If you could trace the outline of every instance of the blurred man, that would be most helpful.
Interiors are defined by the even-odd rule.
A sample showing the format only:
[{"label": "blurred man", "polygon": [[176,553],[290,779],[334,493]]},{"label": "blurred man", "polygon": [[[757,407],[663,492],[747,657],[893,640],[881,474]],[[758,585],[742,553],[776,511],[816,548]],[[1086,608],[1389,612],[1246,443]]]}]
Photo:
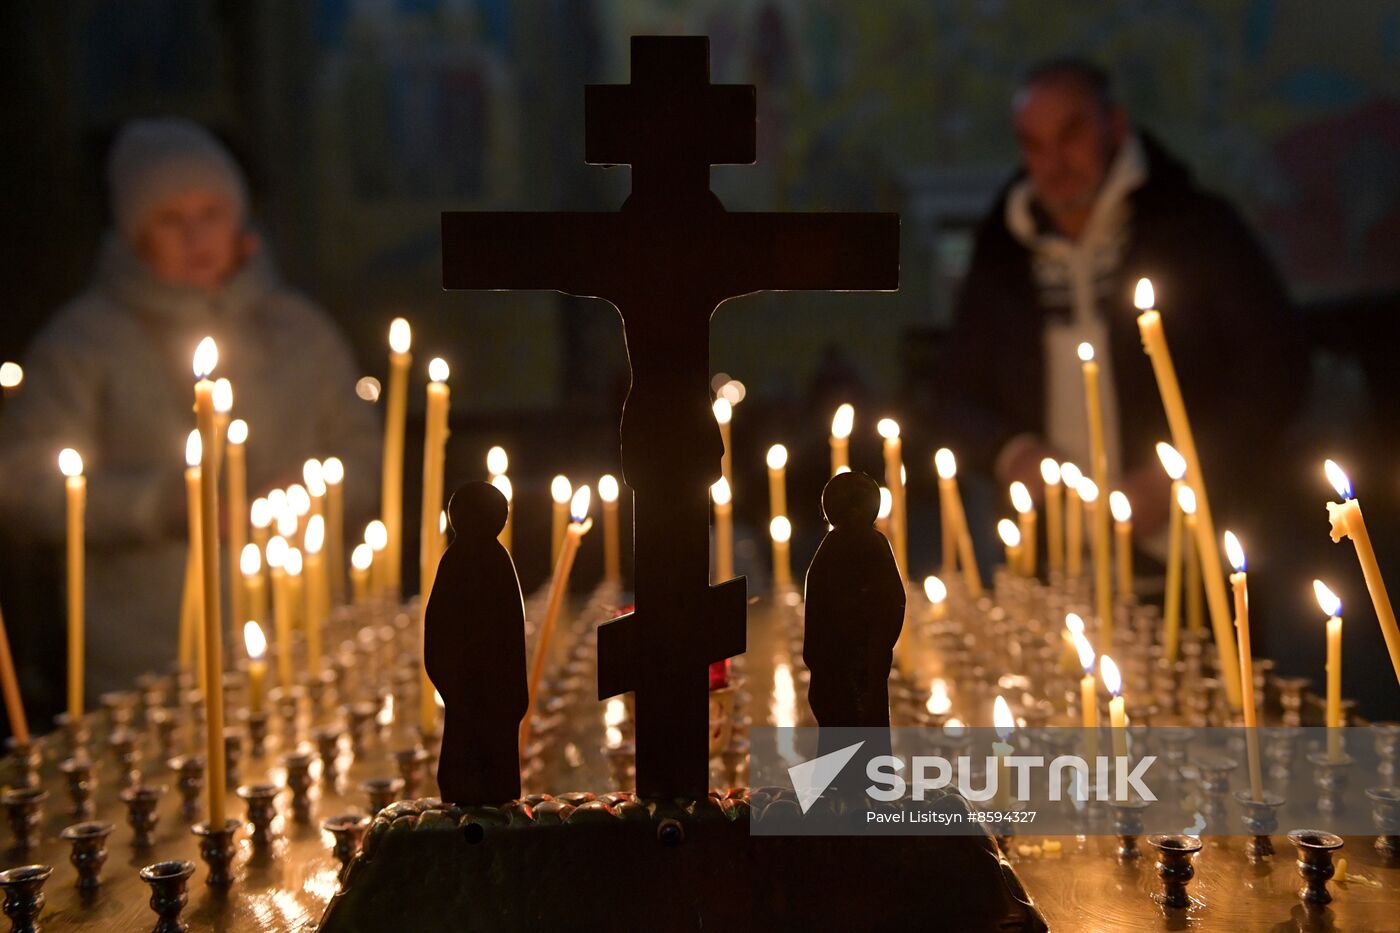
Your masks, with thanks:
[{"label": "blurred man", "polygon": [[1135,321],[1134,288],[1140,276],[1152,279],[1211,488],[1230,488],[1241,452],[1254,463],[1299,403],[1307,369],[1282,281],[1231,205],[1196,185],[1189,171],[1148,134],[1133,127],[1100,68],[1080,60],[1054,60],[1031,70],[1013,100],[1013,122],[1023,165],[978,229],[973,259],[955,310],[955,352],[946,392],[948,421],[971,461],[992,470],[1002,486],[1018,478],[1037,490],[1041,458],[1070,459],[1088,471],[1090,459],[1086,407],[1077,345],[1092,342],[1101,365],[1110,477],[1134,504],[1136,532],[1152,534],[1166,517],[1167,483],[1153,446],[1170,438],[1150,364],[1142,350]]},{"label": "blurred man", "polygon": [[373,414],[353,393],[356,374],[348,344],[325,312],[281,282],[266,248],[248,226],[245,178],[226,149],[196,124],[171,119],[132,122],[120,132],[109,156],[108,175],[114,228],[104,239],[94,283],[58,312],[36,339],[24,361],[25,383],[0,420],[0,505],[8,524],[39,544],[57,544],[64,534],[63,484],[54,458],[62,447],[75,447],[85,459],[89,493],[87,520],[87,686],[89,695],[129,686],[136,673],[163,669],[175,658],[186,543],[186,504],[182,476],[187,435],[194,426],[192,352],[205,335],[216,338],[220,357],[216,375],[230,378],[235,391],[234,416],[248,421],[248,476],[251,495],[298,480],[305,459],[335,455],[345,461],[347,508],[352,515],[369,513],[377,486],[376,426]]}]

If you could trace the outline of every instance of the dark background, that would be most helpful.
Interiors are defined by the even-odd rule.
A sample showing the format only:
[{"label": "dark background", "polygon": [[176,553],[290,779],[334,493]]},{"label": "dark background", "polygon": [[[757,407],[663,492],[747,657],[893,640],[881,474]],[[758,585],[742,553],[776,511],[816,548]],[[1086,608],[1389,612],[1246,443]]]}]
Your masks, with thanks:
[{"label": "dark background", "polygon": [[[106,213],[101,166],[113,132],[129,117],[175,113],[203,121],[230,144],[253,180],[256,216],[289,280],[327,306],[348,331],[366,375],[383,376],[386,322],[398,313],[413,320],[417,361],[441,354],[454,366],[449,485],[482,475],[486,447],[501,442],[512,454],[520,570],[527,589],[545,578],[549,477],[562,471],[584,482],[616,467],[615,421],[626,378],[620,323],[609,306],[542,293],[442,293],[437,218],[442,209],[613,209],[626,193],[626,174],[582,164],[582,84],[627,81],[627,36],[647,32],[710,34],[713,80],[759,86],[759,165],[714,169],[714,188],[732,209],[884,209],[903,215],[903,285],[898,295],[759,295],[724,306],[712,327],[713,368],[743,379],[749,391],[734,420],[740,567],[766,586],[764,449],[777,440],[791,448],[794,556],[799,572],[818,541],[816,497],[826,470],[825,433],[835,395],[857,401],[856,468],[880,470],[874,420],[887,412],[904,415],[915,574],[934,569],[937,532],[929,456],[945,439],[917,414],[937,368],[953,292],[968,255],[968,230],[1016,163],[1007,103],[1017,75],[1033,59],[1067,52],[1091,55],[1111,70],[1128,111],[1238,204],[1280,264],[1314,346],[1306,416],[1279,426],[1291,455],[1256,467],[1287,491],[1251,539],[1251,516],[1231,516],[1250,543],[1256,645],[1291,672],[1322,678],[1323,625],[1311,599],[1311,577],[1325,576],[1348,602],[1345,688],[1373,718],[1400,718],[1400,700],[1350,546],[1327,541],[1321,457],[1342,459],[1360,492],[1384,568],[1400,567],[1400,471],[1393,353],[1400,265],[1400,7],[1376,0],[1340,6],[1278,0],[1053,3],[1016,0],[845,2],[525,0],[81,0],[6,3],[0,11],[4,114],[1,126],[0,358],[15,359],[54,309],[85,287]],[[6,560],[4,598],[21,654],[59,649],[41,626],[43,588],[14,586],[23,566],[51,567],[50,556],[21,552]],[[1004,493],[967,478],[972,518],[980,534],[1005,507]],[[421,413],[411,413],[407,477],[416,478]],[[598,573],[600,546],[581,555],[582,582]],[[405,515],[416,515],[417,489],[408,489]]]}]

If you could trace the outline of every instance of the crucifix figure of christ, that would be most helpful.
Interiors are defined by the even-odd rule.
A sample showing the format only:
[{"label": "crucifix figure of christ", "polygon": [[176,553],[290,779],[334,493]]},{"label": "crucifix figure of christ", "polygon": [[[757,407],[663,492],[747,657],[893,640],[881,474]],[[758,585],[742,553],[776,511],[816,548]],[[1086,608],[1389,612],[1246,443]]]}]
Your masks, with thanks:
[{"label": "crucifix figure of christ", "polygon": [[588,86],[585,95],[585,159],[590,164],[631,166],[631,193],[617,213],[445,212],[442,217],[444,287],[450,289],[546,289],[609,300],[622,316],[632,376],[620,430],[623,478],[634,494],[634,611],[598,628],[598,697],[635,692],[636,790],[643,797],[703,797],[708,791],[708,665],[746,650],[745,579],[709,584],[709,486],[720,477],[721,439],[710,407],[709,319],[725,300],[763,290],[896,290],[898,283],[898,215],[888,214],[729,213],[708,186],[711,164],[751,164],[755,157],[755,91],[751,85],[711,85],[706,37],[632,37],[630,84]]}]

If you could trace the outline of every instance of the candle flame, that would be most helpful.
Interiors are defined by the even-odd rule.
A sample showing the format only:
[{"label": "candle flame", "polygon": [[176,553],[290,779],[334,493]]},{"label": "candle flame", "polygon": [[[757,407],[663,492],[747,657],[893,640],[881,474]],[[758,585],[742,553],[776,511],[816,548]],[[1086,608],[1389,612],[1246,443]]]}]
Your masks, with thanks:
[{"label": "candle flame", "polygon": [[1021,543],[1021,536],[1020,531],[1015,522],[1009,519],[1004,518],[999,521],[997,527],[998,534],[1004,544],[1009,548],[1019,547]]},{"label": "candle flame", "polygon": [[217,366],[218,360],[218,348],[213,338],[207,336],[199,342],[193,357],[193,371],[196,378],[202,380],[207,378]]},{"label": "candle flame", "polygon": [[312,516],[307,523],[303,539],[303,545],[307,554],[319,554],[324,547],[325,539],[325,526],[323,516],[318,514]]},{"label": "candle flame", "polygon": [[790,520],[785,516],[780,515],[772,518],[770,522],[770,534],[774,542],[781,543],[787,543],[790,539],[792,530]]},{"label": "candle flame", "polygon": [[326,484],[331,485],[339,485],[344,479],[344,466],[342,461],[337,457],[333,456],[325,459],[322,463],[322,468],[323,478]]},{"label": "candle flame", "polygon": [[1129,500],[1123,492],[1115,490],[1110,493],[1109,500],[1110,510],[1115,522],[1122,524],[1130,521],[1132,517],[1132,508]]},{"label": "candle flame", "polygon": [[611,474],[604,474],[598,481],[598,490],[600,499],[606,503],[612,503],[617,501],[619,497],[620,491],[618,480]]},{"label": "candle flame", "polygon": [[363,543],[359,543],[353,550],[351,556],[351,565],[356,571],[363,572],[369,569],[373,560],[373,550],[369,544]]},{"label": "candle flame", "polygon": [[937,604],[944,602],[947,598],[948,592],[946,584],[937,575],[928,575],[923,582],[924,592],[930,603]]},{"label": "candle flame", "polygon": [[250,620],[245,623],[244,634],[245,645],[248,657],[253,660],[260,660],[264,655],[267,649],[267,640],[259,624],[255,621]]},{"label": "candle flame", "polygon": [[1015,718],[1008,703],[1002,695],[998,695],[995,699],[994,704],[993,717],[995,730],[1000,739],[1004,742],[1008,739],[1015,728]]},{"label": "candle flame", "polygon": [[1157,442],[1156,451],[1165,471],[1173,481],[1178,481],[1184,478],[1187,470],[1187,465],[1183,456],[1170,444],[1166,442]]},{"label": "candle flame", "polygon": [[508,504],[513,500],[513,486],[509,478],[503,474],[497,474],[491,478],[491,483],[496,489],[502,493]]},{"label": "candle flame", "polygon": [[250,542],[244,546],[240,554],[240,572],[246,577],[257,576],[262,570],[262,554],[257,544]]},{"label": "candle flame", "polygon": [[838,439],[844,439],[849,437],[853,430],[854,414],[854,407],[849,403],[842,403],[836,410],[833,416],[831,427],[831,437]]},{"label": "candle flame", "polygon": [[788,461],[788,450],[783,444],[774,444],[768,450],[766,456],[766,461],[767,465],[770,470],[779,470],[784,469]]},{"label": "candle flame", "polygon": [[382,520],[376,519],[369,522],[366,526],[364,540],[375,553],[382,551],[387,547],[388,539],[387,528]]},{"label": "candle flame", "polygon": [[400,317],[392,320],[389,328],[388,341],[391,349],[394,353],[401,354],[408,353],[411,347],[411,327],[406,319]]},{"label": "candle flame", "polygon": [[492,446],[488,451],[486,457],[486,465],[488,473],[493,476],[506,473],[509,465],[509,458],[504,448],[500,446]]},{"label": "candle flame", "polygon": [[290,576],[298,576],[302,573],[303,567],[303,557],[302,552],[298,549],[293,547],[289,547],[286,556],[284,567],[284,571]]},{"label": "candle flame", "polygon": [[1223,535],[1223,543],[1227,558],[1234,570],[1242,573],[1246,571],[1246,562],[1245,553],[1236,535],[1231,530],[1226,530]]},{"label": "candle flame", "polygon": [[553,501],[557,504],[564,504],[569,502],[573,494],[573,489],[569,479],[561,474],[555,476],[551,482],[550,490]]},{"label": "candle flame", "polygon": [[445,534],[448,526],[448,518],[446,510],[440,510],[439,517],[439,534]]},{"label": "candle flame", "polygon": [[585,483],[572,496],[570,507],[571,518],[575,524],[581,524],[587,519],[591,503],[591,488]]},{"label": "candle flame", "polygon": [[311,498],[307,489],[300,484],[294,483],[286,489],[288,507],[298,518],[307,514],[311,508]]},{"label": "candle flame", "polygon": [[243,444],[247,441],[248,433],[248,426],[245,420],[241,419],[234,419],[228,426],[226,438],[229,444],[234,445],[239,445]]},{"label": "candle flame", "polygon": [[280,535],[276,535],[268,540],[265,553],[266,561],[269,568],[280,569],[285,566],[289,546],[287,540]]},{"label": "candle flame", "polygon": [[729,424],[732,418],[732,404],[727,398],[721,397],[714,400],[712,404],[712,411],[717,422],[721,425],[725,425]]},{"label": "candle flame", "polygon": [[1077,353],[1080,360],[1085,363],[1093,361],[1095,357],[1095,351],[1093,345],[1088,342],[1081,342],[1078,346]]},{"label": "candle flame", "polygon": [[1095,656],[1092,646],[1082,631],[1080,632],[1072,632],[1071,635],[1081,667],[1086,675],[1091,675],[1095,665]]},{"label": "candle flame", "polygon": [[1350,479],[1341,467],[1333,460],[1327,459],[1324,464],[1324,469],[1327,477],[1337,492],[1344,500],[1353,498],[1353,489]]},{"label": "candle flame", "polygon": [[434,383],[443,383],[448,380],[450,373],[450,368],[446,361],[439,357],[435,357],[429,362],[428,371],[430,381]]},{"label": "candle flame", "polygon": [[58,455],[58,464],[60,471],[65,477],[73,478],[83,475],[83,460],[78,451],[72,448],[63,448]]},{"label": "candle flame", "polygon": [[9,389],[17,388],[23,382],[23,369],[18,363],[7,361],[0,365],[0,388]]},{"label": "candle flame", "polygon": [[213,404],[215,411],[221,414],[228,414],[232,409],[234,400],[231,382],[227,377],[221,377],[215,381],[212,396]]},{"label": "candle flame", "polygon": [[202,442],[202,438],[198,430],[192,430],[187,439],[185,460],[188,467],[197,467],[201,464],[203,447]]},{"label": "candle flame", "polygon": [[1197,499],[1193,489],[1191,487],[1182,485],[1178,492],[1178,504],[1184,514],[1189,516],[1195,514],[1197,509]]},{"label": "candle flame", "polygon": [[1082,471],[1072,462],[1065,462],[1060,465],[1061,478],[1067,487],[1076,491],[1083,478]]},{"label": "candle flame", "polygon": [[277,530],[279,534],[287,538],[291,538],[295,536],[299,524],[297,514],[292,508],[288,507],[277,515],[276,524]]},{"label": "candle flame", "polygon": [[900,426],[894,419],[888,418],[882,418],[877,423],[877,431],[881,437],[887,440],[897,439],[900,435]]},{"label": "candle flame", "polygon": [[288,509],[288,503],[286,490],[281,488],[275,488],[268,492],[267,500],[273,516],[275,517]]},{"label": "candle flame", "polygon": [[939,448],[934,455],[935,470],[940,479],[949,480],[955,478],[957,473],[957,466],[955,454],[949,448]]},{"label": "candle flame", "polygon": [[1071,635],[1079,634],[1082,635],[1085,630],[1085,624],[1082,618],[1079,614],[1072,612],[1067,612],[1065,618],[1065,626]]},{"label": "candle flame", "polygon": [[271,525],[273,514],[268,498],[258,497],[252,503],[250,507],[250,523],[254,528],[265,529]]},{"label": "candle flame", "polygon": [[1040,464],[1040,470],[1043,482],[1047,486],[1057,485],[1061,482],[1062,472],[1060,464],[1052,458],[1043,458]]},{"label": "candle flame", "polygon": [[1342,610],[1342,603],[1339,597],[1325,584],[1320,580],[1314,579],[1313,584],[1314,591],[1318,603],[1323,612],[1330,617],[1340,617]]},{"label": "candle flame", "polygon": [[1111,657],[1105,654],[1099,657],[1099,664],[1100,674],[1104,684],[1109,693],[1116,697],[1120,695],[1122,685],[1120,672],[1116,664]]},{"label": "candle flame", "polygon": [[965,733],[966,727],[962,720],[956,717],[952,717],[947,720],[943,727],[943,731],[945,735],[951,738],[959,738]]},{"label": "candle flame", "polygon": [[1155,303],[1155,292],[1151,282],[1148,278],[1144,277],[1138,280],[1135,290],[1134,303],[1138,309],[1144,311],[1152,309]]},{"label": "candle flame", "polygon": [[614,696],[606,702],[604,714],[604,725],[611,728],[620,727],[626,719],[626,707],[625,702],[621,696]]},{"label": "candle flame", "polygon": [[934,715],[945,715],[952,708],[952,702],[949,693],[947,683],[943,678],[934,678],[930,685],[930,695],[926,705],[928,712]]},{"label": "candle flame", "polygon": [[728,505],[732,497],[731,490],[728,481],[723,476],[710,487],[711,496],[715,505],[720,506]]},{"label": "candle flame", "polygon": [[888,488],[880,487],[879,492],[880,498],[877,516],[880,519],[888,519],[892,511],[892,494]]},{"label": "candle flame", "polygon": [[1099,490],[1097,484],[1091,479],[1087,477],[1083,477],[1077,487],[1077,492],[1080,498],[1086,503],[1095,503],[1099,497]]},{"label": "candle flame", "polygon": [[1020,481],[1011,482],[1009,493],[1011,502],[1018,514],[1024,515],[1030,513],[1033,508],[1033,501],[1027,485]]}]

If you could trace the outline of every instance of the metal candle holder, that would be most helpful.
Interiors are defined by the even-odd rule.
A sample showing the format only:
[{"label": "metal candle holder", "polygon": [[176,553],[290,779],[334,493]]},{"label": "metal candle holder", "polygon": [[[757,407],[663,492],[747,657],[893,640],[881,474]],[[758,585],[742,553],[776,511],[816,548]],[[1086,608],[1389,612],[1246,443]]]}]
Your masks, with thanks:
[{"label": "metal candle holder", "polygon": [[132,830],[132,846],[137,849],[150,848],[154,843],[154,833],[159,821],[159,804],[168,790],[166,785],[139,785],[122,791],[121,798],[127,807],[127,821]]},{"label": "metal candle holder", "polygon": [[419,797],[419,790],[424,777],[424,768],[430,756],[420,745],[397,751],[394,756],[400,777],[403,781],[402,794],[404,800]]},{"label": "metal candle holder", "polygon": [[1400,855],[1400,787],[1374,787],[1366,790],[1366,794],[1372,805],[1373,821],[1378,832],[1374,845],[1376,851],[1384,858],[1393,859]]},{"label": "metal candle holder", "polygon": [[1162,883],[1161,902],[1168,908],[1185,908],[1190,906],[1191,901],[1187,891],[1188,884],[1194,875],[1193,857],[1202,847],[1199,837],[1175,834],[1149,836],[1147,842],[1159,853],[1155,868]]},{"label": "metal candle holder", "polygon": [[119,784],[123,789],[134,786],[140,782],[138,767],[141,756],[136,735],[122,725],[113,730],[108,738],[108,746],[118,768]]},{"label": "metal candle holder", "polygon": [[157,914],[158,922],[151,933],[186,933],[188,926],[179,918],[188,901],[187,884],[195,869],[195,863],[187,860],[173,860],[155,863],[140,869],[140,878],[152,888],[150,903],[151,909]]},{"label": "metal candle holder", "polygon": [[69,758],[60,763],[59,770],[64,777],[72,806],[71,812],[74,818],[80,821],[93,819],[96,809],[93,798],[97,784],[95,776],[95,763],[85,758]]},{"label": "metal candle holder", "polygon": [[32,739],[26,742],[20,742],[12,736],[6,740],[6,746],[15,765],[16,779],[16,786],[25,787],[37,786],[40,782],[39,769],[42,762],[42,756],[39,741]]},{"label": "metal candle holder", "polygon": [[338,816],[328,818],[321,824],[324,830],[331,833],[334,841],[332,852],[339,862],[341,867],[339,877],[343,878],[350,863],[359,849],[365,832],[370,823],[370,817],[358,814],[343,814]]},{"label": "metal candle holder", "polygon": [[11,920],[11,933],[41,933],[37,920],[46,902],[46,898],[42,891],[43,885],[52,873],[51,865],[27,865],[0,871],[0,888],[4,893],[3,913]]},{"label": "metal candle holder", "polygon": [[199,812],[199,803],[205,781],[205,760],[203,755],[191,754],[176,757],[168,762],[169,769],[177,773],[177,788],[181,798],[180,817],[187,822],[195,820]]},{"label": "metal candle holder", "polygon": [[1345,793],[1349,780],[1349,770],[1354,760],[1345,753],[1334,759],[1327,752],[1318,752],[1309,755],[1308,760],[1314,767],[1314,783],[1318,790],[1317,809],[1320,814],[1333,816],[1345,811]]},{"label": "metal candle holder", "polygon": [[1137,838],[1143,831],[1143,813],[1149,805],[1148,801],[1133,799],[1111,804],[1113,814],[1114,830],[1119,842],[1116,854],[1120,861],[1130,861],[1139,857],[1139,850],[1137,846]]},{"label": "metal candle holder", "polygon": [[100,872],[107,859],[107,840],[114,828],[111,823],[99,821],[84,821],[66,827],[61,833],[61,838],[71,844],[70,862],[77,871],[77,888],[86,891],[95,890],[100,884]]},{"label": "metal candle holder", "polygon": [[283,756],[282,762],[287,771],[286,785],[292,792],[291,810],[294,821],[298,823],[309,823],[311,819],[312,803],[310,792],[313,782],[310,772],[313,756],[311,752],[303,747]]},{"label": "metal candle holder", "polygon": [[1297,869],[1304,883],[1298,892],[1299,898],[1307,905],[1324,905],[1331,902],[1332,897],[1325,884],[1334,876],[1333,853],[1343,847],[1344,841],[1340,836],[1320,830],[1296,830],[1288,833],[1288,840],[1298,849]]},{"label": "metal candle holder", "polygon": [[232,863],[235,852],[234,838],[240,824],[238,820],[230,818],[225,820],[221,827],[214,827],[207,821],[197,823],[191,830],[199,838],[200,854],[208,869],[206,884],[216,888],[226,888],[233,882]]},{"label": "metal candle holder", "polygon": [[14,848],[19,851],[27,851],[37,846],[41,839],[43,812],[43,805],[49,795],[48,791],[40,787],[11,789],[0,795],[0,803],[6,808],[8,820],[14,837]]},{"label": "metal candle holder", "polygon": [[277,814],[276,799],[282,790],[278,785],[267,783],[238,786],[236,793],[245,802],[247,809],[247,819],[251,827],[250,838],[255,849],[263,852],[270,851],[275,840],[272,824]]},{"label": "metal candle holder", "polygon": [[386,807],[403,797],[405,783],[402,778],[373,778],[362,782],[362,788],[368,796],[370,814],[377,814]]},{"label": "metal candle holder", "polygon": [[1240,790],[1234,793],[1234,798],[1242,806],[1244,824],[1250,835],[1250,840],[1246,845],[1246,856],[1252,863],[1274,854],[1274,848],[1271,837],[1278,827],[1277,812],[1286,802],[1282,796],[1264,790],[1262,799],[1253,799],[1250,791]]}]

